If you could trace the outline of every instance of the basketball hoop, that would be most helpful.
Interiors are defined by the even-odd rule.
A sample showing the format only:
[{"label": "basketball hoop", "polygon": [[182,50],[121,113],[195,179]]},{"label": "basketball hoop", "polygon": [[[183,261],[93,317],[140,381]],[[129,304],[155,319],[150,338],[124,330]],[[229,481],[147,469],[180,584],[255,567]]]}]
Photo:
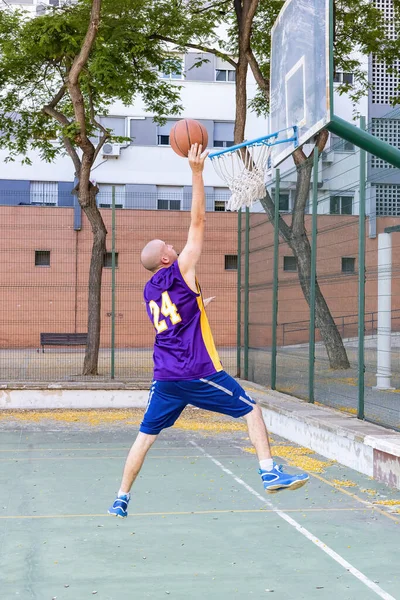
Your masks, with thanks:
[{"label": "basketball hoop", "polygon": [[236,211],[243,207],[249,207],[256,201],[265,197],[265,172],[271,152],[273,146],[280,143],[286,143],[292,141],[297,145],[297,127],[292,127],[293,133],[292,137],[279,140],[279,132],[248,141],[242,143],[211,154],[209,156],[217,173],[225,182],[233,194],[228,202],[227,210]]}]

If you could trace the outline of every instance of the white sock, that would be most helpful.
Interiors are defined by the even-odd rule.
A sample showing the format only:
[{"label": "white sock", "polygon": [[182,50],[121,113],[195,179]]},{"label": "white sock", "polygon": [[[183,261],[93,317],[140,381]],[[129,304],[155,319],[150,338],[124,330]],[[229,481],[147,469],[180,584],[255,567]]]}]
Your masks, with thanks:
[{"label": "white sock", "polygon": [[130,495],[129,492],[125,492],[120,489],[119,489],[118,493],[118,497],[121,497],[123,495],[127,495],[129,499]]},{"label": "white sock", "polygon": [[260,469],[264,471],[271,471],[273,468],[273,460],[272,458],[270,459],[264,459],[259,462],[260,466]]}]

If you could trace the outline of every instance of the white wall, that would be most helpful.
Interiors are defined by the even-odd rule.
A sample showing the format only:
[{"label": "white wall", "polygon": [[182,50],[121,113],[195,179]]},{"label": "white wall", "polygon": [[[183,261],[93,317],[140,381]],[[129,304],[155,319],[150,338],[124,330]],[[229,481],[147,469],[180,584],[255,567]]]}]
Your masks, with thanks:
[{"label": "white wall", "polygon": [[[98,182],[131,184],[184,185],[191,185],[191,173],[185,160],[175,154],[170,147],[148,146],[129,146],[121,150],[121,155],[118,159],[110,158],[105,159],[100,155],[94,166],[93,179]],[[182,86],[181,97],[184,110],[180,116],[201,119],[235,121],[235,87],[234,83],[214,82],[189,82],[179,82]],[[68,156],[60,157],[53,163],[49,164],[41,160],[38,152],[30,152],[31,166],[21,165],[19,161],[7,164],[3,162],[8,153],[0,150],[0,179],[52,181],[74,181],[74,171],[72,161]],[[114,116],[139,117],[151,116],[146,111],[142,101],[139,97],[132,106],[127,107],[118,101],[110,107],[109,114]],[[249,112],[246,130],[247,140],[267,133],[267,120],[257,118],[255,114]],[[209,161],[204,174],[206,186],[224,186],[224,182],[216,175]],[[256,90],[254,79],[249,75],[248,98],[253,96]]]}]

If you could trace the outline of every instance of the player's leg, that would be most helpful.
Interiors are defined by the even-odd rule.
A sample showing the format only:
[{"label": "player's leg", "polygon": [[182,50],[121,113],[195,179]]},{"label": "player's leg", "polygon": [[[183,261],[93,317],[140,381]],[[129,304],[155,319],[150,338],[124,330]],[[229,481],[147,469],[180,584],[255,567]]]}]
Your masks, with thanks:
[{"label": "player's leg", "polygon": [[176,395],[173,382],[153,382],[149,395],[149,399],[143,420],[140,426],[140,430],[134,443],[131,448],[125,463],[121,484],[117,497],[112,507],[108,510],[109,514],[121,517],[127,517],[128,513],[127,510],[130,499],[130,491],[133,484],[139,473],[148,452],[160,432],[164,429],[173,425],[181,413],[187,403]]},{"label": "player's leg", "polygon": [[283,472],[282,467],[275,464],[272,458],[267,430],[263,418],[261,409],[251,397],[239,384],[236,380],[225,372],[221,371],[211,376],[202,378],[196,388],[196,393],[191,393],[190,402],[197,407],[229,415],[235,418],[244,417],[247,423],[250,439],[255,448],[260,464],[259,474],[262,478],[264,489],[269,492],[273,492],[283,489],[296,489],[304,485],[309,479],[308,474],[291,475]]},{"label": "player's leg", "polygon": [[254,447],[259,461],[272,461],[272,458],[268,433],[263,419],[261,409],[256,403],[250,411],[243,416],[247,423],[250,440]]},{"label": "player's leg", "polygon": [[147,453],[156,439],[158,435],[150,435],[139,431],[135,441],[131,448],[125,463],[121,484],[116,498],[112,507],[108,510],[109,514],[125,518],[128,514],[127,510],[130,499],[130,491],[132,486],[140,471]]}]

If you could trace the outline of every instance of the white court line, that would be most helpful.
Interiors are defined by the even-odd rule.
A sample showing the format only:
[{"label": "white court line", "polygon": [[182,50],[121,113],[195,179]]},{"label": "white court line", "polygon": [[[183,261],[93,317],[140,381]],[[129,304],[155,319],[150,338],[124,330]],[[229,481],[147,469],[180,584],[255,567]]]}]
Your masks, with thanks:
[{"label": "white court line", "polygon": [[200,451],[224,472],[233,477],[234,480],[245,488],[262,502],[270,507],[275,513],[327,554],[355,577],[368,587],[384,600],[398,600],[385,591],[357,569],[353,566],[341,556],[302,526],[290,516],[277,508],[269,501],[233,473],[200,446],[191,440],[190,443]]}]

